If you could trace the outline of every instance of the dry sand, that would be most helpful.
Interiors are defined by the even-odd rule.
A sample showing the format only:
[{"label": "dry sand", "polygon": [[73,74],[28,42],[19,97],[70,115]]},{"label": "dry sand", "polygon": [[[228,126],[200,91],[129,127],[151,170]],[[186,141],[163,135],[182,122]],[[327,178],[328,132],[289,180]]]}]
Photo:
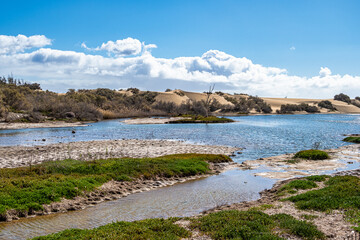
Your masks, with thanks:
[{"label": "dry sand", "polygon": [[262,167],[270,170],[266,172],[255,173],[255,175],[269,178],[278,179],[285,179],[292,178],[298,176],[314,175],[319,174],[324,174],[325,171],[334,170],[340,170],[347,166],[345,165],[351,164],[354,162],[360,162],[360,145],[358,144],[341,147],[337,149],[325,150],[330,154],[331,159],[327,160],[303,160],[299,162],[295,163],[288,163],[287,161],[293,158],[294,154],[288,154],[266,158],[261,158],[257,160],[250,160],[242,162],[241,168],[246,169],[252,169]]},{"label": "dry sand", "polygon": [[33,123],[10,123],[0,122],[0,130],[18,129],[37,128],[55,128],[70,127],[87,126],[87,124],[80,122],[75,122],[71,123],[62,121],[55,121],[53,122]]},{"label": "dry sand", "polygon": [[[276,110],[280,110],[281,105],[290,104],[299,104],[303,103],[315,106],[321,101],[326,100],[330,101],[337,110],[336,113],[360,113],[360,108],[350,104],[348,104],[344,102],[331,99],[311,99],[291,98],[262,98],[266,103],[270,104],[271,108],[275,114]],[[320,112],[323,113],[329,113],[328,109],[322,108],[320,108]],[[333,113],[335,112],[330,112]]]},{"label": "dry sand", "polygon": [[0,147],[0,168],[9,168],[23,166],[28,166],[31,164],[37,164],[44,161],[61,160],[68,158],[89,160],[102,158],[119,157],[130,157],[134,158],[151,157],[156,157],[164,155],[183,153],[196,153],[219,154],[231,155],[235,151],[239,150],[238,148],[223,146],[199,145],[189,144],[181,141],[159,140],[107,140],[103,141],[95,141],[79,142],[61,143],[42,146],[33,146],[29,147],[23,146]]}]

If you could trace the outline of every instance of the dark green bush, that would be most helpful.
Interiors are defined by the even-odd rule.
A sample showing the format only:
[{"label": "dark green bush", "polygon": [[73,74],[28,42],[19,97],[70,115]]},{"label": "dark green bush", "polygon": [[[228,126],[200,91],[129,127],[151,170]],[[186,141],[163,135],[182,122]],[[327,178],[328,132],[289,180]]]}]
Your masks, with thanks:
[{"label": "dark green bush", "polygon": [[349,96],[345,94],[341,93],[339,94],[334,96],[334,100],[342,101],[345,102],[349,104],[351,103],[351,100]]},{"label": "dark green bush", "polygon": [[343,139],[343,141],[348,142],[356,143],[360,143],[360,136],[349,136],[351,137],[347,137]]},{"label": "dark green bush", "polygon": [[324,151],[311,149],[312,150],[305,150],[297,152],[294,156],[294,158],[298,158],[310,160],[321,160],[328,159],[330,158],[328,154]]}]

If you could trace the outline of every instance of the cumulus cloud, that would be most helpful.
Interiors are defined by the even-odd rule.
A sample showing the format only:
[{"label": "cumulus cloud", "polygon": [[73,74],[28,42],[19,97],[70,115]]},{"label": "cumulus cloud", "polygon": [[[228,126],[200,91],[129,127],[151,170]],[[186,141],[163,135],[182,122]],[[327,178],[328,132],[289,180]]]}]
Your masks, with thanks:
[{"label": "cumulus cloud", "polygon": [[49,39],[43,35],[35,35],[28,37],[20,34],[16,36],[14,36],[0,35],[0,54],[13,54],[19,52],[23,52],[27,49],[43,47],[51,44],[51,39]]},{"label": "cumulus cloud", "polygon": [[22,78],[39,82],[45,87],[55,90],[62,88],[93,88],[100,87],[117,88],[136,87],[153,90],[163,90],[169,87],[184,87],[188,90],[203,90],[208,88],[209,84],[216,83],[217,89],[232,92],[244,92],[259,96],[328,98],[340,92],[344,92],[348,94],[355,94],[360,91],[360,76],[334,75],[326,66],[320,69],[319,75],[311,77],[302,77],[289,74],[285,68],[269,67],[254,63],[245,57],[239,58],[218,50],[209,50],[200,56],[169,58],[156,58],[149,51],[154,45],[146,45],[140,42],[140,49],[135,41],[119,40],[110,44],[106,43],[97,48],[107,51],[111,51],[116,54],[116,58],[73,51],[65,51],[48,48],[42,48],[28,53],[14,52],[7,54],[0,54],[0,74],[6,75],[11,72]]},{"label": "cumulus cloud", "polygon": [[332,72],[331,71],[329,68],[325,67],[321,67],[319,73],[320,77],[325,77],[330,76]]},{"label": "cumulus cloud", "polygon": [[291,46],[290,49],[292,51],[296,50],[296,47],[295,46]]},{"label": "cumulus cloud", "polygon": [[102,43],[102,45],[95,48],[90,48],[84,43],[81,44],[82,47],[88,50],[97,51],[106,51],[110,54],[113,54],[118,57],[125,56],[137,55],[141,53],[142,52],[146,52],[152,48],[158,47],[154,44],[145,45],[145,43],[141,43],[138,39],[134,39],[129,37],[129,38],[124,39],[120,40],[116,40],[115,42],[111,41],[105,42],[107,43]]}]

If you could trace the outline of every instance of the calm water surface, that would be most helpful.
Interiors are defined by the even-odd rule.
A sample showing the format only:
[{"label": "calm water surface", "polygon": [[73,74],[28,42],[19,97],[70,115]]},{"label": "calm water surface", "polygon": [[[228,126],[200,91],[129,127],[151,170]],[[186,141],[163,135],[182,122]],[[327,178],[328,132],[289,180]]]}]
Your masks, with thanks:
[{"label": "calm water surface", "polygon": [[[12,130],[0,131],[0,145],[4,146],[19,145],[34,145],[64,142],[110,139],[163,139],[182,140],[193,143],[235,146],[244,148],[243,153],[236,155],[233,159],[237,162],[293,152],[312,147],[314,143],[321,142],[321,148],[334,148],[347,144],[341,141],[343,134],[359,133],[360,125],[360,115],[334,115],[281,115],[232,117],[238,122],[227,124],[207,124],[145,125],[126,125],[118,120],[105,121],[91,124],[87,127],[76,127],[76,135],[70,132],[75,128],[59,128]],[[7,223],[0,223],[0,239],[24,239],[35,236],[42,235],[63,230],[67,228],[90,228],[95,227],[119,220],[129,221],[155,217],[190,216],[219,205],[251,200],[258,198],[258,193],[266,188],[270,188],[275,181],[251,175],[255,171],[263,171],[263,169],[245,171],[237,170],[231,170],[216,176],[163,188],[147,192],[134,194],[122,199],[103,203],[85,210],[28,219]],[[351,168],[356,168],[359,164],[353,164]],[[38,141],[45,138],[46,142]]]}]

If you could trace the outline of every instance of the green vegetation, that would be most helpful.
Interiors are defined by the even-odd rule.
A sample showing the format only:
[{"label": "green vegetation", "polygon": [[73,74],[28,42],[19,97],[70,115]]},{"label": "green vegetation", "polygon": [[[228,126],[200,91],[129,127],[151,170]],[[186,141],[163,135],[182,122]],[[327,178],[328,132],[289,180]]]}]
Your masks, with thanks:
[{"label": "green vegetation", "polygon": [[287,200],[294,202],[297,207],[304,210],[313,210],[322,211],[338,209],[359,209],[360,205],[360,178],[353,176],[336,176],[331,178],[325,182],[326,186],[322,189],[309,191],[308,192],[287,198]]},{"label": "green vegetation", "polygon": [[135,240],[144,239],[152,239],[157,240],[168,239],[172,240],[190,237],[191,233],[173,223],[178,219],[174,218],[169,219],[150,219],[141,221],[129,222],[118,222],[109,224],[93,229],[88,230],[72,229],[67,230],[46,236],[37,237],[33,240],[85,240],[91,239],[120,240],[126,240],[130,239]]},{"label": "green vegetation", "polygon": [[297,236],[306,239],[322,239],[325,237],[323,233],[318,230],[314,225],[305,221],[301,221],[297,220],[291,216],[284,214],[278,214],[270,216],[260,211],[244,211],[230,210],[228,211],[222,211],[214,213],[192,220],[191,228],[196,228],[210,236],[214,239],[282,239],[275,233],[285,233]]},{"label": "green vegetation", "polygon": [[289,183],[286,184],[281,187],[278,192],[279,195],[284,195],[284,193],[288,193],[293,194],[297,192],[297,191],[301,189],[302,190],[311,189],[317,187],[317,184],[313,181],[305,179],[306,180],[294,180]]},{"label": "green vegetation", "polygon": [[300,111],[305,111],[309,113],[315,113],[319,112],[319,111],[318,107],[309,105],[309,104],[302,103],[300,104],[289,104],[281,105],[280,110],[275,111],[279,114],[292,114],[293,112]]},{"label": "green vegetation", "polygon": [[331,111],[335,111],[337,110],[330,101],[326,100],[322,101],[321,100],[318,104],[319,107],[329,109]]},{"label": "green vegetation", "polygon": [[46,162],[38,165],[33,166],[9,169],[0,169],[0,219],[5,218],[1,214],[4,214],[7,210],[14,209],[21,213],[25,213],[42,209],[42,204],[47,204],[61,200],[61,198],[66,198],[70,199],[87,192],[94,190],[95,188],[112,179],[118,181],[130,181],[141,177],[147,179],[152,179],[158,177],[182,177],[208,173],[209,171],[208,162],[228,162],[232,160],[228,157],[223,155],[199,154],[177,154],[154,158],[149,158],[133,159],[129,158],[86,161],[67,159],[68,160]]},{"label": "green vegetation", "polygon": [[309,149],[311,150],[305,150],[297,152],[294,156],[294,158],[298,158],[310,160],[321,160],[328,159],[330,158],[328,154],[324,151],[313,149]]},{"label": "green vegetation", "polygon": [[271,113],[272,109],[270,105],[268,104],[262,99],[258,97],[254,96],[242,95],[244,96],[232,96],[221,93],[222,94],[218,94],[222,96],[227,100],[235,105],[232,107],[226,108],[221,111],[226,112],[237,112],[241,114],[247,114],[252,110],[254,110],[259,113]]},{"label": "green vegetation", "polygon": [[191,116],[191,118],[178,120],[168,122],[171,124],[182,123],[227,123],[234,122],[234,120],[228,118],[222,117],[211,116],[207,117],[201,116]]},{"label": "green vegetation", "polygon": [[351,100],[349,96],[345,94],[341,93],[339,94],[334,96],[334,100],[342,101],[345,102],[349,104],[351,103]]},{"label": "green vegetation", "polygon": [[343,139],[343,141],[348,142],[356,143],[360,143],[360,136],[349,136],[351,137],[347,137]]}]

